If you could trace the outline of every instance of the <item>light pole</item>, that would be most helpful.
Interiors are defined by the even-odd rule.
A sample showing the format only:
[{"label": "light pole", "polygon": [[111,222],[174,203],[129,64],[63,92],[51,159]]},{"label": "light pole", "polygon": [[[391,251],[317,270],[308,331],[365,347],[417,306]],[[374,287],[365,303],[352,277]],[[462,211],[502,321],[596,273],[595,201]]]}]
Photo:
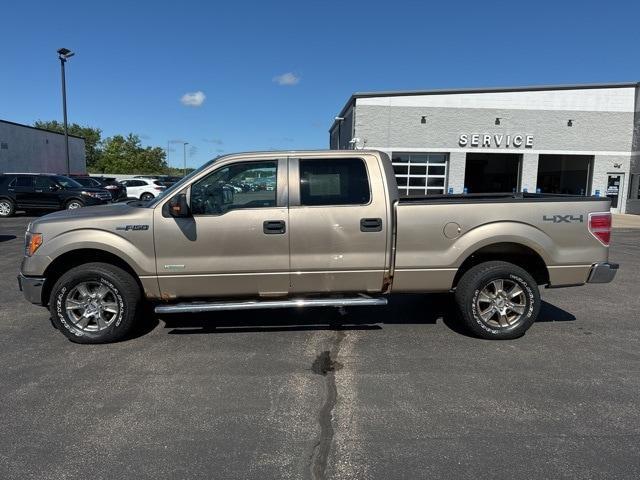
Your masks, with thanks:
[{"label": "light pole", "polygon": [[186,146],[190,143],[186,142],[183,142],[183,176],[186,176]]},{"label": "light pole", "polygon": [[65,140],[66,166],[67,174],[70,174],[70,159],[69,152],[68,129],[67,115],[66,94],[65,64],[68,58],[72,57],[75,53],[65,48],[61,48],[57,50],[61,66],[62,90],[63,106],[64,130]]}]

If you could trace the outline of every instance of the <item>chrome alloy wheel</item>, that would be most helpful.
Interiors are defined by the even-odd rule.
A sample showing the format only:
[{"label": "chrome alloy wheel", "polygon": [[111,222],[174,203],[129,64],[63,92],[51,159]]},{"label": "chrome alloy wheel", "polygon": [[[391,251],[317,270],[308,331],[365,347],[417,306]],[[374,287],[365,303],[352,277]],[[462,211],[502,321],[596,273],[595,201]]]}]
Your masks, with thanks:
[{"label": "chrome alloy wheel", "polygon": [[73,201],[68,204],[67,209],[78,209],[82,207],[82,206],[83,205],[76,201]]},{"label": "chrome alloy wheel", "polygon": [[70,321],[80,330],[88,332],[97,332],[106,329],[117,319],[120,309],[117,296],[113,289],[104,284],[94,281],[87,281],[76,285],[68,294],[65,301],[65,308]]},{"label": "chrome alloy wheel", "polygon": [[0,201],[0,216],[8,216],[11,212],[11,205],[7,202],[9,201]]},{"label": "chrome alloy wheel", "polygon": [[510,327],[518,323],[527,308],[525,291],[515,282],[508,279],[497,279],[489,282],[480,292],[476,300],[476,308],[479,316],[486,323],[494,327]]}]

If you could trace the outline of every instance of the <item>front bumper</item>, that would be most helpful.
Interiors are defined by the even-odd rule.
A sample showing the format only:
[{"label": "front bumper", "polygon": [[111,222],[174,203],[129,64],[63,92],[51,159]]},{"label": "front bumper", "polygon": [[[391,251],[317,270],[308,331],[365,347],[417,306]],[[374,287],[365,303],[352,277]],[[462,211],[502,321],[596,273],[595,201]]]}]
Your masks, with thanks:
[{"label": "front bumper", "polygon": [[619,264],[606,262],[600,262],[593,265],[590,272],[587,282],[590,283],[607,283],[611,282],[614,278],[619,268]]},{"label": "front bumper", "polygon": [[42,305],[42,291],[45,280],[45,278],[37,277],[26,277],[21,272],[18,276],[18,283],[20,291],[22,291],[25,299],[34,304]]}]

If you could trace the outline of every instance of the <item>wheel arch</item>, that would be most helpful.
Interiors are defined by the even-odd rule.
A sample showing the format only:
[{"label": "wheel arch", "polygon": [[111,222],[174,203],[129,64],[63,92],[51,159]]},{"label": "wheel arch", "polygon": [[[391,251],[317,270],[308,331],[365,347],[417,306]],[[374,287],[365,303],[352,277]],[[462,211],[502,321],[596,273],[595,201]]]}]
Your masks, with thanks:
[{"label": "wheel arch", "polygon": [[69,203],[73,201],[77,201],[81,203],[83,205],[85,205],[85,202],[80,197],[76,196],[72,196],[67,198],[66,198],[61,202],[63,207],[66,208],[66,207]]},{"label": "wheel arch", "polygon": [[142,293],[144,291],[143,286],[137,273],[129,263],[120,257],[108,251],[95,248],[83,248],[66,252],[55,258],[46,268],[43,275],[46,279],[42,291],[42,305],[49,305],[49,298],[54,285],[61,276],[72,268],[88,263],[100,262],[112,265],[121,268],[132,276],[140,288]]},{"label": "wheel arch", "polygon": [[549,284],[549,272],[546,263],[540,254],[532,248],[522,243],[511,241],[502,241],[485,245],[468,254],[457,270],[452,287],[455,288],[463,275],[474,266],[489,261],[503,261],[511,263],[527,271],[539,285]]}]

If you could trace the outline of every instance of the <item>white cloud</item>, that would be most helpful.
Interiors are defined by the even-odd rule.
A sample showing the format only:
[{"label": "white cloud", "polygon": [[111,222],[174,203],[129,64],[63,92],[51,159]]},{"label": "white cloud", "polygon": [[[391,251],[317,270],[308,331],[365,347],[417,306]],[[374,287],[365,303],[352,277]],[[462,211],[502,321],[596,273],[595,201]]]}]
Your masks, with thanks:
[{"label": "white cloud", "polygon": [[191,107],[200,107],[204,102],[207,96],[201,91],[194,92],[188,92],[183,95],[180,100],[183,105]]},{"label": "white cloud", "polygon": [[282,86],[292,86],[298,84],[300,81],[300,77],[291,72],[287,72],[280,75],[273,77],[272,80]]}]

